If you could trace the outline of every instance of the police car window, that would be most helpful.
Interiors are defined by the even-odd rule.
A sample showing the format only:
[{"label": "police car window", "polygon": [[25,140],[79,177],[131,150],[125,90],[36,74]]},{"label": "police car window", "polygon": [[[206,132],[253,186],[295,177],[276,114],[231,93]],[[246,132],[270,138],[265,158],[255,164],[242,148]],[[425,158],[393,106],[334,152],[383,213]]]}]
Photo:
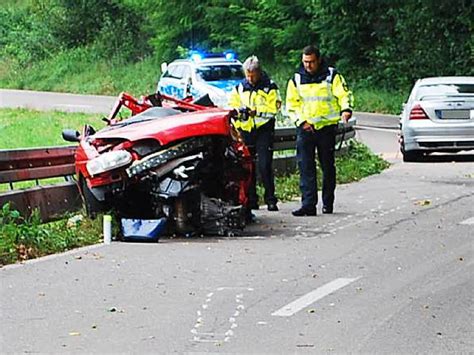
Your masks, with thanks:
[{"label": "police car window", "polygon": [[169,66],[167,71],[165,72],[164,77],[173,78],[180,78],[179,73],[180,69],[178,65],[172,65],[174,66]]},{"label": "police car window", "polygon": [[181,65],[177,65],[176,68],[176,69],[173,73],[173,77],[179,79],[183,78],[185,66]]},{"label": "police car window", "polygon": [[197,75],[199,79],[206,81],[234,80],[240,80],[244,78],[244,74],[241,65],[213,65],[211,66],[202,66],[197,69]]},{"label": "police car window", "polygon": [[191,75],[191,71],[190,67],[186,65],[187,66],[183,66],[183,77],[186,78],[190,77]]}]

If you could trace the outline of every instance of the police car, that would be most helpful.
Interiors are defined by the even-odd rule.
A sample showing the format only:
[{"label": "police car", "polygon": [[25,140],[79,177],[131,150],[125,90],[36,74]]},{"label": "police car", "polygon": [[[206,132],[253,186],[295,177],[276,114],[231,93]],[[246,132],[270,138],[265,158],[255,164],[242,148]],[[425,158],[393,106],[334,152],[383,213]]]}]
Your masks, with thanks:
[{"label": "police car", "polygon": [[244,73],[242,63],[236,59],[235,54],[231,52],[227,52],[220,54],[204,54],[193,52],[188,59],[178,59],[168,64],[162,63],[161,68],[162,74],[158,82],[157,91],[181,99],[191,96],[196,99],[208,94],[213,103],[220,107],[228,107],[228,97],[231,91],[244,77]]}]

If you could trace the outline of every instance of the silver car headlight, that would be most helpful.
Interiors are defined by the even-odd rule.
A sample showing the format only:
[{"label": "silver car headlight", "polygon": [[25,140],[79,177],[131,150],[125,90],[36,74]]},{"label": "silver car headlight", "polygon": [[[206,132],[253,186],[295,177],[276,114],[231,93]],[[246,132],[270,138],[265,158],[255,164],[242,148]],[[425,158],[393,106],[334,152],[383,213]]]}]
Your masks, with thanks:
[{"label": "silver car headlight", "polygon": [[124,166],[128,164],[132,161],[132,155],[128,151],[122,150],[117,150],[104,153],[97,157],[87,162],[86,166],[89,173],[92,176],[111,170]]}]

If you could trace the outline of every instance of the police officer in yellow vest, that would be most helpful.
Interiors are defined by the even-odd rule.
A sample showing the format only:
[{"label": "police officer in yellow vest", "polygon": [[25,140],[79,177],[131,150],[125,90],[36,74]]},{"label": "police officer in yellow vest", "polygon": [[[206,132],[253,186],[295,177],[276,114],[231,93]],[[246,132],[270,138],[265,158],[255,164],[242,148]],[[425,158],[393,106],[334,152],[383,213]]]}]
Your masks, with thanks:
[{"label": "police officer in yellow vest", "polygon": [[318,48],[314,46],[307,46],[303,50],[301,67],[288,82],[286,104],[287,111],[297,127],[297,159],[300,172],[300,187],[302,194],[302,206],[298,209],[291,212],[295,216],[317,216],[316,207],[318,202],[317,189],[315,152],[316,148],[323,175],[322,198],[323,202],[322,213],[333,213],[334,195],[336,185],[335,152],[335,138],[337,125],[340,120],[347,122],[352,115],[353,96],[341,74],[334,68],[328,65],[321,56]]},{"label": "police officer in yellow vest", "polygon": [[[233,89],[229,101],[229,105],[233,108],[242,112],[245,108],[249,114],[240,116],[234,123],[235,127],[239,129],[245,142],[253,156],[257,158],[257,162],[258,170],[261,176],[265,192],[264,195],[264,200],[269,211],[278,211],[277,200],[275,194],[274,177],[272,164],[273,156],[273,142],[275,122],[275,118],[281,106],[281,101],[277,85],[274,83],[262,69],[257,56],[251,56],[244,61],[243,66],[245,73],[245,79]],[[256,191],[256,172],[255,168],[249,192],[249,205],[251,209],[258,209],[258,199]]]}]

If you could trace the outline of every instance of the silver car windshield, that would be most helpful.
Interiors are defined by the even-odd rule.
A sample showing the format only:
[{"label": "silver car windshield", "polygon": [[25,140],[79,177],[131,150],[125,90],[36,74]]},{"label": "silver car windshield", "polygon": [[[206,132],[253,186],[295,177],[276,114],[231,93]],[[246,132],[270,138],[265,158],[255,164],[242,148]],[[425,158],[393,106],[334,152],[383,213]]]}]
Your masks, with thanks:
[{"label": "silver car windshield", "polygon": [[444,84],[439,84],[423,85],[418,88],[416,96],[416,100],[426,100],[443,98],[457,96],[474,96],[474,84],[454,84],[442,83]]},{"label": "silver car windshield", "polygon": [[242,66],[238,65],[211,65],[207,66],[202,66],[197,68],[197,77],[201,80],[209,82],[215,81],[228,80],[242,80],[244,77]]}]

